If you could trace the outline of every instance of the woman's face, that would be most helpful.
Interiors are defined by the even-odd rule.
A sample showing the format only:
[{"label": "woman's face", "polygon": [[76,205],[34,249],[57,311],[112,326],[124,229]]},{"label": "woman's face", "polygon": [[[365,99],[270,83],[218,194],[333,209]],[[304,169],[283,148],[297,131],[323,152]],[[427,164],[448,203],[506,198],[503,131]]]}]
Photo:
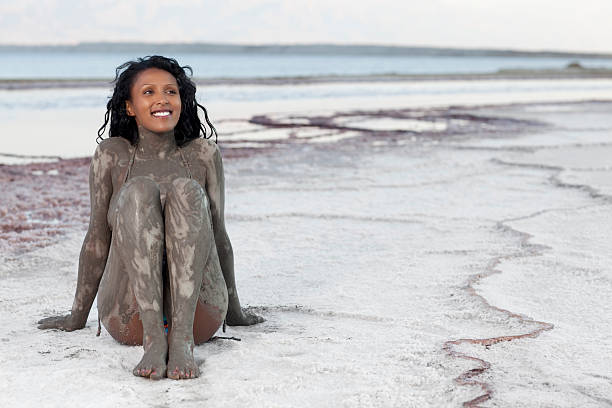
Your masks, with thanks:
[{"label": "woman's face", "polygon": [[165,133],[173,130],[176,126],[179,120],[181,111],[181,102],[178,85],[174,76],[167,71],[155,68],[149,68],[138,74],[132,87],[130,93],[130,100],[126,100],[126,107],[128,115],[135,117],[137,125],[155,133]]}]

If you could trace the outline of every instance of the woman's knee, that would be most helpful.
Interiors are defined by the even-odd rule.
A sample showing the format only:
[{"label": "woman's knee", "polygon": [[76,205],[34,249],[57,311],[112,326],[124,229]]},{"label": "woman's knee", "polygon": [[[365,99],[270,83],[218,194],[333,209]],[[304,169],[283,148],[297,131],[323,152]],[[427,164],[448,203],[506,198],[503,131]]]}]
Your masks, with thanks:
[{"label": "woman's knee", "polygon": [[[121,189],[114,211],[114,225],[118,228],[134,228],[138,229],[139,221],[146,222],[150,222],[161,217],[160,189],[156,182],[149,178],[145,177],[136,177],[126,182]],[[155,217],[152,220],[151,216]]]},{"label": "woman's knee", "polygon": [[177,209],[181,212],[193,212],[200,218],[210,218],[207,196],[200,184],[196,180],[185,178],[178,178],[173,181],[170,186],[166,196],[166,206]]},{"label": "woman's knee", "polygon": [[160,189],[157,183],[153,180],[147,177],[136,177],[129,180],[122,186],[117,203],[117,210],[121,213],[127,211],[127,212],[142,211],[143,207],[157,208],[161,206],[160,199]]},{"label": "woman's knee", "polygon": [[120,197],[125,201],[131,199],[135,199],[139,201],[145,200],[149,202],[151,198],[159,198],[160,194],[160,189],[157,183],[152,178],[139,176],[140,177],[135,177],[127,181],[121,188]]},{"label": "woman's knee", "polygon": [[195,204],[199,205],[207,198],[202,188],[198,182],[192,179],[186,178],[176,178],[171,184],[167,193],[167,201],[178,201],[192,205]]},{"label": "woman's knee", "polygon": [[192,234],[199,234],[211,230],[206,227],[212,227],[206,194],[198,182],[194,180],[185,178],[178,178],[173,181],[166,195],[165,212],[166,231],[179,239],[183,239]]}]

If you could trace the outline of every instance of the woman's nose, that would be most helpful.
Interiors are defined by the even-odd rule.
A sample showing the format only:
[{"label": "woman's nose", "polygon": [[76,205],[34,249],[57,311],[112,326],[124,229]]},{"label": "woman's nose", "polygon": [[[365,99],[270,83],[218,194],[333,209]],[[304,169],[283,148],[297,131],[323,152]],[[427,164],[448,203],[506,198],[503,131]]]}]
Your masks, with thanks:
[{"label": "woman's nose", "polygon": [[164,93],[163,92],[158,94],[158,99],[157,103],[163,104],[167,104],[168,102],[168,96]]}]

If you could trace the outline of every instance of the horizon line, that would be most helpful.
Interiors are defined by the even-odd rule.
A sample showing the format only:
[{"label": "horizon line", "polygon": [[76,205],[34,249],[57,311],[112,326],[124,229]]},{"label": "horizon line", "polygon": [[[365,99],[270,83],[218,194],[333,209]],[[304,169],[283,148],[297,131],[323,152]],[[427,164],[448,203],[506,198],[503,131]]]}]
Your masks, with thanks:
[{"label": "horizon line", "polygon": [[123,41],[91,41],[44,43],[0,43],[0,49],[5,48],[77,48],[85,46],[97,46],[166,47],[170,46],[191,47],[213,47],[262,49],[279,48],[291,48],[296,49],[312,47],[326,47],[343,49],[375,48],[402,51],[427,51],[481,53],[520,54],[527,55],[550,55],[612,57],[612,52],[563,50],[559,49],[529,49],[511,48],[471,47],[428,45],[406,45],[375,43],[335,43],[331,42],[293,43],[248,43],[226,42],[206,42],[202,41],[192,42],[179,42],[175,41],[161,42],[153,42],[129,40]]}]

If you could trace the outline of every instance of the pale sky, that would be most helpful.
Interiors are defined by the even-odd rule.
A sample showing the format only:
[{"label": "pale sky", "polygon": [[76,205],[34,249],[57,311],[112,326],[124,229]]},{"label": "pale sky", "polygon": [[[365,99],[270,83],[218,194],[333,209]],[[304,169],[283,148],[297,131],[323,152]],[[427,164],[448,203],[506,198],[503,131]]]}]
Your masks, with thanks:
[{"label": "pale sky", "polygon": [[98,41],[178,42],[212,42],[258,44],[274,43],[291,44],[318,43],[424,46],[612,52],[612,0],[430,0],[426,1],[392,0],[184,0],[67,0],[0,0],[0,44],[72,43]]}]

